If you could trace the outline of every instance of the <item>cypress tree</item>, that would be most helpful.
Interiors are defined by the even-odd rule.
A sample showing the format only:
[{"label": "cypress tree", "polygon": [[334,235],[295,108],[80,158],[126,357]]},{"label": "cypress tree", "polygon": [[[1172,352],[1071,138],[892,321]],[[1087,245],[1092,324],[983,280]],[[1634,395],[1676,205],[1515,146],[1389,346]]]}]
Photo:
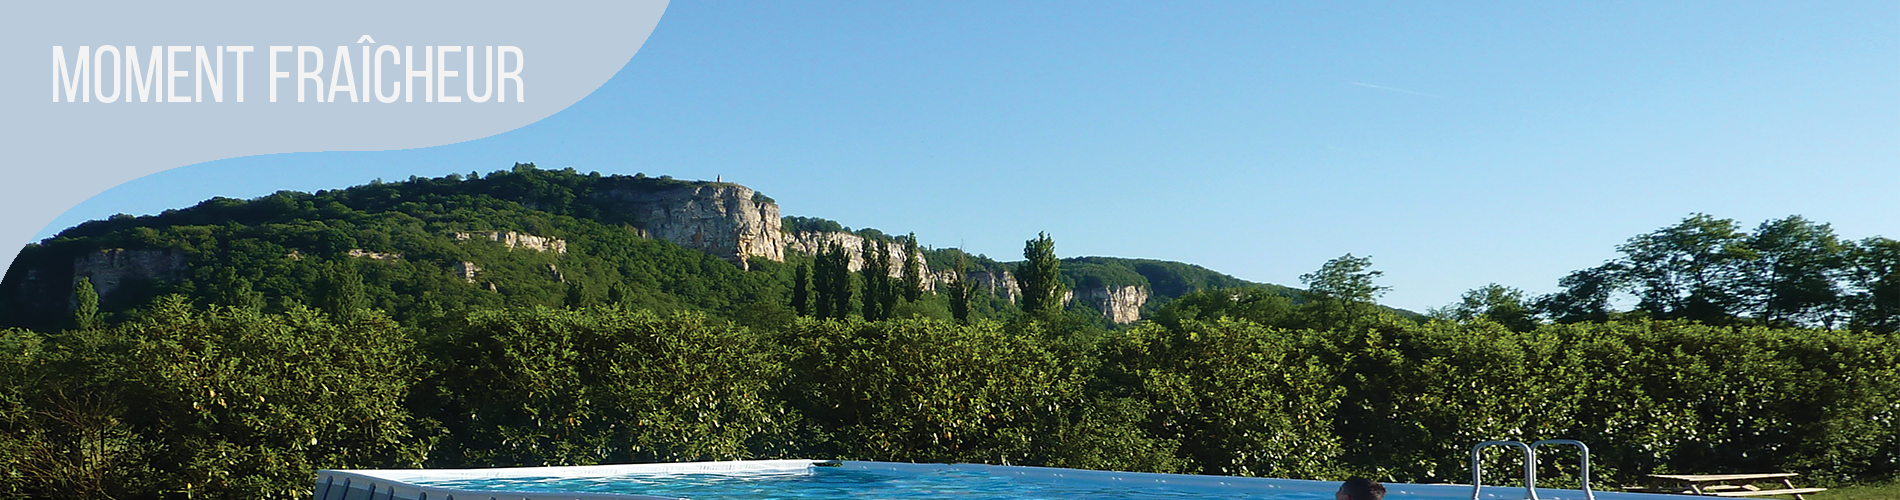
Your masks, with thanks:
[{"label": "cypress tree", "polygon": [[862,314],[866,321],[875,321],[883,319],[885,310],[881,309],[885,302],[882,297],[887,293],[887,266],[880,267],[879,257],[882,253],[882,242],[866,238],[860,247],[860,256],[864,264],[860,271],[862,278],[864,291],[862,303]]},{"label": "cypress tree", "polygon": [[625,309],[630,308],[633,297],[633,291],[630,286],[622,282],[615,282],[609,287],[608,294],[608,302],[614,306]]},{"label": "cypress tree", "polygon": [[905,295],[903,291],[899,290],[899,283],[888,274],[892,262],[891,251],[894,242],[879,242],[877,256],[877,270],[876,274],[880,285],[879,301],[881,302],[880,309],[880,319],[887,319],[893,315],[900,296]]},{"label": "cypress tree", "polygon": [[1060,311],[1060,298],[1063,288],[1059,280],[1060,272],[1060,260],[1055,257],[1053,240],[1045,233],[1039,233],[1038,238],[1026,242],[1024,253],[1026,261],[1018,267],[1016,275],[1022,292],[1022,311],[1032,316],[1050,316]]},{"label": "cypress tree", "polygon": [[922,257],[915,234],[911,233],[906,237],[903,252],[905,263],[903,270],[903,290],[906,300],[915,302],[921,297],[923,290],[923,275]]},{"label": "cypress tree", "polygon": [[833,317],[835,298],[834,277],[831,271],[832,263],[833,246],[827,243],[821,246],[815,253],[813,274],[812,278],[814,289],[813,312],[816,318],[824,319]]},{"label": "cypress tree", "polygon": [[99,297],[94,287],[90,281],[89,277],[81,277],[75,287],[74,293],[75,305],[75,312],[74,316],[76,327],[82,330],[91,330],[99,327]]},{"label": "cypress tree", "polygon": [[370,307],[362,276],[355,268],[354,261],[331,262],[326,268],[319,289],[321,296],[320,306],[340,322],[352,319],[362,310]]},{"label": "cypress tree", "polygon": [[967,280],[965,255],[959,250],[957,263],[952,272],[952,279],[947,285],[951,312],[954,319],[959,322],[968,323],[970,310],[970,295],[973,290],[971,283]]},{"label": "cypress tree", "polygon": [[832,301],[832,317],[845,318],[850,310],[854,293],[854,287],[849,269],[849,258],[842,244],[834,244],[830,253],[830,274]]},{"label": "cypress tree", "polygon": [[264,304],[264,298],[262,294],[255,291],[251,283],[238,275],[235,269],[226,268],[221,271],[219,277],[220,285],[216,295],[217,304],[253,311],[262,311]]},{"label": "cypress tree", "polygon": [[568,309],[580,309],[585,307],[590,304],[584,285],[578,282],[571,282],[567,284],[563,305]]},{"label": "cypress tree", "polygon": [[792,305],[797,314],[801,316],[808,316],[812,315],[811,292],[812,281],[811,276],[811,263],[801,263],[795,270],[792,298]]}]

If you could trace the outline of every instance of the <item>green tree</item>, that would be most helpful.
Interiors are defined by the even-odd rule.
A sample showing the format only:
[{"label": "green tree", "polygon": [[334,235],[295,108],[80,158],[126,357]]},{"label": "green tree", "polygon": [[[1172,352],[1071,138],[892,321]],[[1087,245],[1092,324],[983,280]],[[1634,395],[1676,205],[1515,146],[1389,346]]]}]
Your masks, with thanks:
[{"label": "green tree", "polygon": [[436,455],[447,466],[533,466],[639,462],[747,459],[760,454],[779,455],[786,443],[771,438],[778,428],[791,422],[768,391],[787,374],[764,337],[740,326],[687,312],[661,316],[650,312],[595,308],[564,310],[536,307],[477,311],[445,327],[447,363],[432,380],[440,388],[428,406],[454,437]]},{"label": "green tree", "polygon": [[319,303],[324,310],[340,321],[350,321],[361,311],[370,307],[362,274],[358,270],[354,261],[347,260],[332,262],[325,266],[317,290],[320,298]]},{"label": "green tree", "polygon": [[820,318],[845,318],[851,309],[853,290],[852,278],[849,268],[849,259],[842,245],[834,242],[826,245],[817,260],[814,271],[815,290],[819,292],[815,302],[816,316]]},{"label": "green tree", "polygon": [[1022,293],[1021,304],[1023,312],[1032,317],[1052,317],[1061,311],[1061,296],[1064,288],[1060,280],[1061,273],[1060,268],[1061,261],[1055,256],[1053,240],[1045,233],[1039,233],[1038,238],[1026,241],[1024,249],[1025,262],[1017,267],[1016,276]]},{"label": "green tree", "polygon": [[96,292],[89,277],[81,277],[75,286],[74,296],[75,304],[75,311],[74,315],[76,328],[83,330],[92,330],[100,327],[99,308],[99,296]]},{"label": "green tree", "polygon": [[563,306],[568,309],[579,309],[592,305],[592,301],[583,283],[576,281],[566,283],[566,289],[563,300]]},{"label": "green tree", "polygon": [[1782,219],[1763,222],[1747,240],[1747,246],[1756,252],[1759,258],[1748,263],[1744,284],[1761,319],[1770,324],[1817,324],[1830,327],[1837,321],[1841,294],[1836,278],[1844,274],[1848,259],[1848,247],[1842,243],[1828,224],[1817,224],[1799,216],[1790,216]]},{"label": "green tree", "polygon": [[1312,299],[1310,305],[1320,323],[1329,329],[1349,327],[1368,314],[1371,308],[1376,307],[1376,299],[1390,288],[1376,285],[1375,280],[1382,275],[1382,271],[1372,270],[1370,257],[1356,257],[1349,253],[1341,257],[1330,260],[1313,273],[1300,276],[1300,280],[1305,284]]},{"label": "green tree", "polygon": [[813,314],[814,310],[812,302],[812,267],[810,263],[801,263],[795,269],[792,295],[791,300],[793,308],[799,316],[809,316]]},{"label": "green tree", "polygon": [[1535,309],[1549,319],[1558,323],[1601,322],[1610,320],[1610,301],[1613,294],[1622,287],[1625,276],[1623,263],[1611,262],[1594,268],[1572,272],[1559,280],[1560,291],[1537,298],[1532,304]]},{"label": "green tree", "polygon": [[607,296],[608,302],[612,305],[619,308],[626,309],[632,307],[635,294],[631,286],[623,282],[615,281],[610,285]]},{"label": "green tree", "polygon": [[230,268],[223,268],[219,273],[217,297],[212,304],[226,305],[242,309],[259,310],[263,308],[265,301],[263,294],[254,290],[251,281],[239,276],[236,269]]},{"label": "green tree", "polygon": [[1676,225],[1633,238],[1617,248],[1624,254],[1625,272],[1639,299],[1638,308],[1660,317],[1720,322],[1733,318],[1736,311],[1746,308],[1746,292],[1739,287],[1746,264],[1758,256],[1746,243],[1747,235],[1730,219],[1719,219],[1697,212]]},{"label": "green tree", "polygon": [[1529,305],[1525,293],[1519,289],[1494,283],[1465,292],[1458,303],[1453,305],[1439,315],[1451,320],[1466,321],[1482,318],[1495,322],[1517,332],[1527,332],[1536,327],[1532,309]]},{"label": "green tree", "polygon": [[860,257],[864,264],[859,272],[863,283],[862,316],[868,321],[876,321],[884,318],[886,314],[884,297],[891,292],[887,272],[888,266],[882,257],[886,256],[881,241],[865,238],[860,248]]},{"label": "green tree", "polygon": [[878,299],[880,303],[879,311],[881,319],[893,317],[900,298],[904,295],[900,281],[890,276],[889,271],[893,263],[891,251],[895,243],[886,241],[878,243],[877,258],[879,290]]},{"label": "green tree", "polygon": [[1288,325],[1293,315],[1293,305],[1289,298],[1272,290],[1256,288],[1218,288],[1192,292],[1167,303],[1154,312],[1154,321],[1170,328],[1182,328],[1191,321],[1213,322],[1224,318],[1234,320],[1251,322],[1258,325],[1280,327]]},{"label": "green tree", "polygon": [[973,284],[967,278],[967,264],[965,254],[959,250],[957,256],[957,260],[952,272],[950,281],[945,284],[949,301],[949,308],[953,318],[958,322],[967,324],[970,320],[971,295],[974,290]]},{"label": "green tree", "polygon": [[1853,311],[1854,327],[1884,333],[1900,332],[1900,241],[1879,237],[1874,237],[1861,241],[1851,252],[1854,265],[1850,279],[1853,289],[1849,302]]},{"label": "green tree", "polygon": [[910,233],[904,240],[903,250],[904,264],[902,273],[903,293],[906,300],[914,302],[920,299],[923,292],[923,256],[920,250],[915,233]]}]

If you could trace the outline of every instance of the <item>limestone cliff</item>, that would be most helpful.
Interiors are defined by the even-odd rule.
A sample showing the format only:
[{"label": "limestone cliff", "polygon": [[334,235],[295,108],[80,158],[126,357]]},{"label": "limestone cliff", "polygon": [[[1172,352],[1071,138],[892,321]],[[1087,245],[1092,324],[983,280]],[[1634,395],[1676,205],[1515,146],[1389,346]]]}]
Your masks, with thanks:
[{"label": "limestone cliff", "polygon": [[787,238],[781,228],[779,206],[749,188],[732,183],[693,183],[650,190],[614,189],[594,194],[627,219],[635,222],[645,236],[667,240],[684,247],[702,251],[734,262],[742,267],[748,267],[745,261],[749,257],[758,256],[781,261]]},{"label": "limestone cliff", "polygon": [[989,293],[1012,303],[1016,303],[1021,295],[1020,286],[1013,275],[1007,271],[972,270],[965,274],[975,289]]},{"label": "limestone cliff", "polygon": [[[1151,291],[1145,286],[1130,285],[1126,286],[1108,286],[1078,290],[1065,290],[1060,302],[1065,306],[1077,301],[1103,312],[1104,316],[1119,324],[1132,323],[1141,320],[1141,309],[1151,297]],[[966,275],[977,291],[991,294],[1013,303],[1019,302],[1022,293],[1019,285],[1012,273],[1005,271],[971,270]],[[952,277],[946,272],[933,276],[936,280],[947,281]]]},{"label": "limestone cliff", "polygon": [[1151,296],[1147,287],[1132,285],[1118,287],[1110,286],[1083,289],[1075,292],[1076,299],[1101,311],[1108,319],[1121,324],[1131,323],[1141,319],[1140,312],[1142,307]]},{"label": "limestone cliff", "polygon": [[[814,255],[828,245],[838,245],[844,248],[849,260],[848,268],[853,272],[863,269],[865,264],[861,253],[865,240],[860,235],[844,232],[798,232],[786,235],[784,250]],[[902,251],[902,245],[893,247],[888,275],[895,277],[901,276],[906,262],[912,258],[922,259],[922,254],[904,255]],[[920,261],[919,266],[922,272],[921,276],[929,277],[933,276],[927,263]],[[935,279],[924,279],[923,284],[925,290],[935,290]],[[775,256],[764,256],[782,262],[783,254]]]},{"label": "limestone cliff", "polygon": [[177,250],[130,250],[115,248],[94,251],[80,255],[74,259],[72,277],[75,284],[82,278],[88,278],[102,301],[107,300],[123,285],[138,280],[153,280],[171,282],[182,278],[186,270],[184,254]]},{"label": "limestone cliff", "polygon": [[[667,240],[683,247],[702,251],[733,262],[743,268],[750,268],[745,260],[755,257],[783,262],[788,251],[814,254],[828,244],[842,245],[848,252],[851,271],[861,270],[864,264],[859,250],[865,242],[861,236],[846,232],[818,231],[785,232],[782,228],[780,207],[770,199],[745,186],[722,182],[673,185],[657,189],[612,189],[594,194],[621,217],[637,226],[642,236]],[[910,256],[897,252],[892,255],[891,276],[900,276],[906,261],[922,255]],[[925,280],[926,289],[934,289],[934,280]],[[923,269],[928,277],[929,268],[924,264]]]},{"label": "limestone cliff", "polygon": [[[492,231],[484,232],[454,232],[449,235],[456,240],[465,241],[475,239],[483,239],[500,243],[512,250],[516,249],[566,254],[566,242],[560,239],[515,232],[496,232]],[[359,250],[352,250],[350,254],[357,257]],[[396,254],[395,258],[400,258],[400,254]]]}]

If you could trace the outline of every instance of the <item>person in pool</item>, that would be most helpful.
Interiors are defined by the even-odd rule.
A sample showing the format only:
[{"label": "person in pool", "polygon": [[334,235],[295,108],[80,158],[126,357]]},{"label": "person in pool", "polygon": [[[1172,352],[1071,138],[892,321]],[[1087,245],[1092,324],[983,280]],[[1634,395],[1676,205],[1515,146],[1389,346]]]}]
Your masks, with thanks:
[{"label": "person in pool", "polygon": [[1335,500],[1382,500],[1385,493],[1385,487],[1381,484],[1362,477],[1352,477],[1344,482],[1335,495]]}]

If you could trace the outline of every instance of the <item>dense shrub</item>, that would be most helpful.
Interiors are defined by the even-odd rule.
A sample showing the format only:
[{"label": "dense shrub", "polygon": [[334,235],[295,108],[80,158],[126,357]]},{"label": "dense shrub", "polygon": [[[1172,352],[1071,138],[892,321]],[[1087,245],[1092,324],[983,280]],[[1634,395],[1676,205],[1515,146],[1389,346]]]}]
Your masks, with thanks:
[{"label": "dense shrub", "polygon": [[1278,477],[1319,477],[1335,470],[1335,460],[1341,453],[1340,441],[1328,424],[1343,392],[1332,384],[1340,371],[1313,354],[1327,350],[1328,338],[1310,331],[1285,331],[1251,323],[1222,320],[1213,322],[1188,321],[1173,329],[1150,323],[1122,333],[1109,343],[1112,361],[1103,374],[1123,392],[1150,409],[1143,431],[1178,446],[1178,457],[1187,472]]},{"label": "dense shrub", "polygon": [[0,445],[12,475],[7,489],[39,496],[84,497],[181,495],[196,498],[283,498],[307,496],[313,468],[415,466],[426,456],[429,442],[414,437],[404,400],[416,378],[413,346],[388,319],[372,312],[345,323],[334,323],[322,314],[301,307],[270,316],[246,309],[196,310],[177,296],[155,302],[144,318],[105,330],[66,332],[42,341],[28,332],[10,331],[0,343],[5,370],[4,423],[14,431]]},{"label": "dense shrub", "polygon": [[778,456],[784,444],[772,436],[793,419],[768,394],[771,384],[785,373],[772,347],[748,330],[695,313],[659,314],[608,307],[562,310],[535,308],[481,311],[446,326],[431,350],[441,368],[432,382],[439,390],[418,400],[453,436],[434,462],[443,466],[527,466],[666,461],[728,460]]},{"label": "dense shrub", "polygon": [[[791,457],[994,463],[1126,470],[1337,479],[1352,473],[1405,482],[1463,481],[1471,444],[1482,440],[1572,438],[1591,444],[1597,483],[1629,484],[1650,473],[1801,472],[1819,483],[1892,479],[1900,462],[1900,340],[1884,334],[1720,326],[1668,320],[1552,325],[1521,333],[1485,320],[1417,324],[1382,315],[1351,331],[1295,330],[1196,314],[1109,332],[1082,321],[955,322],[921,317],[883,321],[791,319],[757,330],[691,312],[660,314],[614,307],[483,309],[445,317],[409,337],[379,313],[360,311],[342,320],[292,304],[282,315],[235,307],[203,311],[169,298],[112,329],[41,334],[13,329],[0,338],[0,495],[145,497],[178,494],[209,498],[300,497],[314,468],[548,465]],[[1554,487],[1575,478],[1572,456],[1553,450],[1540,473]],[[1511,471],[1515,457],[1497,454],[1486,467]]]}]

